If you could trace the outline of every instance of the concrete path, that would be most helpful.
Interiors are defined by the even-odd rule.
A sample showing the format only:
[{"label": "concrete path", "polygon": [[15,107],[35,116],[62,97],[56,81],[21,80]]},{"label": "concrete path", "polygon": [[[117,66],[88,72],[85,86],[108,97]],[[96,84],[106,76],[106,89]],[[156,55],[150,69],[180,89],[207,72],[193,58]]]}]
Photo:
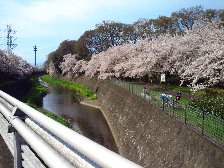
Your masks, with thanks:
[{"label": "concrete path", "polygon": [[99,100],[84,100],[79,103],[85,105],[90,106],[96,108],[101,109],[100,106],[99,102],[97,101]]},{"label": "concrete path", "polygon": [[13,157],[10,152],[7,146],[1,136],[0,134],[0,168],[13,168]]}]

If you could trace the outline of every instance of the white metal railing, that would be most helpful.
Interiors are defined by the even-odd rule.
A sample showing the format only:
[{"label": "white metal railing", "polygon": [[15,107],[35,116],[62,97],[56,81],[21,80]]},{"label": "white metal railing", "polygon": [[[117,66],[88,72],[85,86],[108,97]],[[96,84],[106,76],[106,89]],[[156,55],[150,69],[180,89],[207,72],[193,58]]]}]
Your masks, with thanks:
[{"label": "white metal railing", "polygon": [[[27,167],[32,167],[30,165],[32,161],[34,167],[52,167],[56,168],[79,167],[100,167],[115,168],[122,167],[126,168],[142,167],[111,151],[87,138],[81,135],[46,116],[34,109],[7,94],[0,90],[0,112],[9,123],[8,132],[13,135],[14,139],[13,149],[14,153],[14,166],[19,168],[25,165],[28,165]],[[34,155],[40,160],[37,164],[42,163],[42,166],[34,164],[38,162],[34,162],[30,157]],[[33,154],[27,154],[27,148],[30,148]],[[29,156],[27,157],[23,159],[23,156]]]}]

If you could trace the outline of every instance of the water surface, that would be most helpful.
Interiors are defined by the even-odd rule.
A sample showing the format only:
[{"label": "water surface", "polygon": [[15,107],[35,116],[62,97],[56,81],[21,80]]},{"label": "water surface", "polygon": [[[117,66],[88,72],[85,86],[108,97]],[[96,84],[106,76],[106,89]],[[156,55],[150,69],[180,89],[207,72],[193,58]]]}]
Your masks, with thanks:
[{"label": "water surface", "polygon": [[76,100],[76,96],[75,93],[69,90],[64,88],[51,86],[49,84],[48,89],[48,93],[43,99],[43,108],[57,115],[61,116],[70,120],[71,122],[71,127],[76,131],[92,140],[96,142],[117,153],[119,153],[118,152],[114,139],[107,123],[105,119],[100,110],[95,108],[79,104]]}]

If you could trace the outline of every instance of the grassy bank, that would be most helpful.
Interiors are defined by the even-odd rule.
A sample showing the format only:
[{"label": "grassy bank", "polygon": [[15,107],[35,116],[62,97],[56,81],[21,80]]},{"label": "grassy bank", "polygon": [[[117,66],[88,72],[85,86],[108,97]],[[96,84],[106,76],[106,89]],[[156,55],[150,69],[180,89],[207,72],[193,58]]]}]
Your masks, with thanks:
[{"label": "grassy bank", "polygon": [[153,87],[154,88],[163,88],[168,90],[172,90],[178,92],[192,94],[192,93],[189,87],[185,87],[176,85],[172,85],[160,84],[156,84],[158,85],[154,84]]},{"label": "grassy bank", "polygon": [[74,83],[70,81],[65,80],[61,80],[51,77],[48,75],[44,75],[40,78],[44,81],[52,85],[57,86],[61,86],[66,88],[77,92],[82,96],[92,100],[96,99],[96,95],[89,89],[81,85]]},{"label": "grassy bank", "polygon": [[[173,108],[172,106],[166,108],[165,110],[169,112],[171,113],[169,114],[176,116],[176,117],[189,125],[193,125],[194,126],[200,130],[205,132],[210,136],[223,143],[224,141],[224,136],[223,132],[224,128],[224,103],[223,105],[224,99],[224,89],[218,88],[208,88],[195,92],[195,93],[190,91],[190,88],[183,87],[177,86],[163,85],[162,85],[156,87],[165,88],[169,90],[178,91],[192,95],[197,96],[196,98],[192,100],[188,99],[184,100],[182,97],[181,102],[182,103],[179,103],[177,107]],[[154,93],[153,97],[157,98],[158,103],[160,101],[159,96],[157,96],[161,93],[156,92],[158,93]]]},{"label": "grassy bank", "polygon": [[[223,121],[224,115],[224,89],[218,88],[209,88],[202,90],[198,91],[195,93],[191,92],[189,88],[184,87],[167,85],[163,84],[163,85],[153,85],[148,86],[149,90],[149,94],[151,98],[150,102],[158,108],[163,109],[171,115],[175,117],[183,122],[188,125],[194,126],[197,129],[202,132],[202,131],[206,133],[211,137],[222,143],[224,142],[224,119]],[[143,86],[139,84],[132,84],[127,82],[117,81],[111,81],[115,84],[143,98]],[[173,91],[177,92],[178,91],[185,93],[185,97],[182,97],[177,103],[175,100],[175,96],[173,96],[174,101],[170,101],[164,104],[163,103],[160,97],[160,94],[165,93],[173,93]],[[162,89],[162,91],[158,91]]]},{"label": "grassy bank", "polygon": [[38,82],[38,77],[34,76],[36,77],[31,77],[30,79],[32,83],[32,87],[31,89],[24,98],[23,101],[24,102],[38,111],[49,117],[62,124],[66,126],[68,126],[69,125],[67,120],[64,119],[42,108],[41,109],[42,104],[42,100],[45,95],[46,95],[47,91],[47,87],[40,85],[39,80]]},{"label": "grassy bank", "polygon": [[204,92],[201,92],[200,98],[192,101],[191,102],[190,104],[195,107],[200,109],[200,110],[204,111],[209,114],[219,117],[222,119],[224,119],[224,89],[218,88],[209,88],[202,90]]}]

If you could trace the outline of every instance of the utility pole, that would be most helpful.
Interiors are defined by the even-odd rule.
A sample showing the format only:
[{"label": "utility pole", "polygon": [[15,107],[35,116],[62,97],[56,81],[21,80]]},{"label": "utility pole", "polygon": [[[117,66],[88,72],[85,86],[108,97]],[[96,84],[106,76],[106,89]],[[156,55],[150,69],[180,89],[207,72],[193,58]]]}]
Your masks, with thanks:
[{"label": "utility pole", "polygon": [[16,31],[12,30],[12,29],[10,25],[7,25],[7,30],[6,28],[7,34],[7,50],[8,54],[11,53],[12,49],[13,49],[18,45],[13,42],[18,38],[16,38],[12,35],[16,33]]},{"label": "utility pole", "polygon": [[35,67],[36,65],[36,55],[37,47],[36,46],[37,45],[33,46],[35,54]]}]

